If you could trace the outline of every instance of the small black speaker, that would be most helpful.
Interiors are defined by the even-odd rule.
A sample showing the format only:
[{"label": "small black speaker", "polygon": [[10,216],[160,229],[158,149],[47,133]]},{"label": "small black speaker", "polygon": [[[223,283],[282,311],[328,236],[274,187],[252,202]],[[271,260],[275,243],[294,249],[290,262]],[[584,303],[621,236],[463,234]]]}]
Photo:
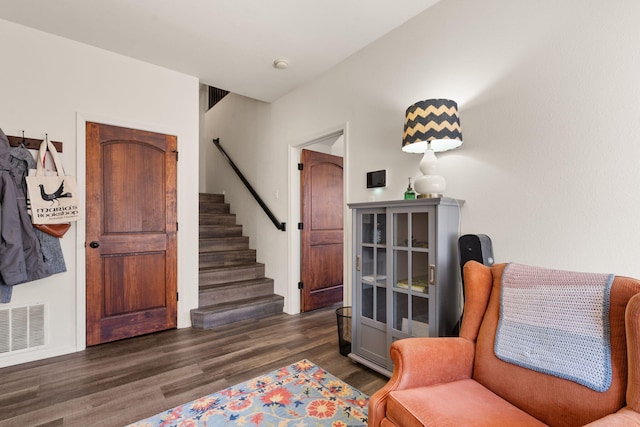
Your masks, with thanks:
[{"label": "small black speaker", "polygon": [[465,263],[471,260],[479,262],[485,265],[490,266],[494,264],[493,252],[491,239],[487,235],[481,234],[469,234],[461,236],[458,240],[460,264],[461,272]]},{"label": "small black speaker", "polygon": [[[491,239],[487,235],[481,234],[469,234],[458,237],[458,241],[459,257],[462,282],[464,284],[463,268],[465,263],[472,260],[479,262],[485,265],[490,266],[494,264],[493,251]],[[462,319],[462,316],[454,328],[454,335],[458,334]],[[465,294],[464,286],[462,289],[463,299],[464,299]]]}]

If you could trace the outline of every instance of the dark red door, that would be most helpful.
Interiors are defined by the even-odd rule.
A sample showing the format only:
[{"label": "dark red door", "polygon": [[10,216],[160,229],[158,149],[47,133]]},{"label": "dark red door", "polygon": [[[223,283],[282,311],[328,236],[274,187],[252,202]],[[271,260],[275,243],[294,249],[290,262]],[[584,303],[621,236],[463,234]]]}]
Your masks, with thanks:
[{"label": "dark red door", "polygon": [[303,165],[301,175],[301,206],[303,227],[301,234],[301,280],[303,284],[301,300],[301,311],[307,311],[328,306],[343,301],[343,211],[344,207],[343,194],[343,158],[331,155],[302,149],[301,161]]},{"label": "dark red door", "polygon": [[176,184],[177,142],[173,136],[94,123],[86,123],[86,183],[86,329],[87,345],[93,345],[176,327],[177,316]]}]

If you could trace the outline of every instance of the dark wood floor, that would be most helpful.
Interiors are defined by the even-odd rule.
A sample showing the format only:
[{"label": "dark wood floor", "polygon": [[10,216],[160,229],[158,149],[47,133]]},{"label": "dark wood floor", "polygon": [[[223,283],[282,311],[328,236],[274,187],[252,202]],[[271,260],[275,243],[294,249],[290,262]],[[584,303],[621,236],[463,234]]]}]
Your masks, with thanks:
[{"label": "dark wood floor", "polygon": [[306,358],[363,392],[370,395],[387,382],[387,378],[339,354],[335,309],[323,309],[292,316],[284,314],[204,331],[189,329],[172,330],[94,347],[78,353],[0,369],[0,426],[46,426],[119,427],[138,420]]}]

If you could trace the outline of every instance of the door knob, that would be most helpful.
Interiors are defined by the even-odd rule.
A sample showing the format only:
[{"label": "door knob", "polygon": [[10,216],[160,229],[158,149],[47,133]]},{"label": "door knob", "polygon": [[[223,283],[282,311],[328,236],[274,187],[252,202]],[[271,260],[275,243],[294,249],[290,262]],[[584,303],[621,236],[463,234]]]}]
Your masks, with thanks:
[{"label": "door knob", "polygon": [[99,247],[100,245],[100,243],[96,241],[91,241],[93,242],[90,242],[89,246],[94,249]]}]

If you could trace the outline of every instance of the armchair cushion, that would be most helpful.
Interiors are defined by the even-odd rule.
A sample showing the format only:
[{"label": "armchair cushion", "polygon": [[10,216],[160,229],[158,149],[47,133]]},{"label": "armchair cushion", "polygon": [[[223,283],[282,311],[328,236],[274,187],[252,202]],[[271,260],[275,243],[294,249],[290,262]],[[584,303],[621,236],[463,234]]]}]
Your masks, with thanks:
[{"label": "armchair cushion", "polygon": [[640,426],[640,413],[637,412],[628,408],[624,408],[619,411],[615,413],[595,421],[586,425],[585,427],[621,427]]},{"label": "armchair cushion", "polygon": [[[424,426],[464,426],[493,427],[497,425],[531,427],[546,426],[528,414],[499,397],[475,381],[469,379],[406,390],[399,390],[390,392],[386,417],[394,423],[403,427]],[[482,414],[482,418],[478,418],[478,414]]]},{"label": "armchair cushion", "polygon": [[459,338],[412,338],[395,342],[391,349],[391,356],[396,367],[393,372],[403,372],[403,375],[393,375],[389,382],[371,397],[369,407],[369,419],[384,418],[387,408],[387,399],[389,390],[404,389],[411,389],[415,387],[471,378],[474,353],[474,342]]}]

